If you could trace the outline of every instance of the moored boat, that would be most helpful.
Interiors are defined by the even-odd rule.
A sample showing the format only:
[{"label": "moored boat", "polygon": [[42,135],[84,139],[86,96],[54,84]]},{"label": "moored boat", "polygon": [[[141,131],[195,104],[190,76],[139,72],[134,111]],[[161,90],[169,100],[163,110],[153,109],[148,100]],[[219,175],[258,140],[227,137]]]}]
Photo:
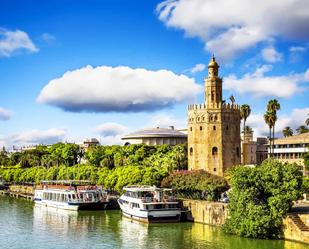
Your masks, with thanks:
[{"label": "moored boat", "polygon": [[94,210],[105,209],[108,204],[107,196],[106,192],[99,187],[90,185],[88,181],[73,181],[70,180],[66,181],[42,181],[41,184],[36,187],[35,191],[34,200],[36,204],[46,206],[54,207],[62,209],[71,210]]},{"label": "moored boat", "polygon": [[125,192],[118,200],[119,205],[122,211],[123,216],[136,220],[149,223],[156,222],[176,222],[180,221],[181,212],[178,201],[171,195],[171,189],[158,188],[154,186],[128,186],[124,188]]}]

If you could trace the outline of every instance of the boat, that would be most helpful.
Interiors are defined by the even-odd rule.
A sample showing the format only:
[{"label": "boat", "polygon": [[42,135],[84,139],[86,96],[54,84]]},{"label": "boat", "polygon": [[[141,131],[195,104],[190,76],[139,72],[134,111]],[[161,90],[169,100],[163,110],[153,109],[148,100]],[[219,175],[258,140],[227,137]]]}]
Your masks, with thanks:
[{"label": "boat", "polygon": [[107,193],[101,188],[97,186],[91,185],[89,181],[76,181],[66,180],[64,181],[42,181],[40,185],[36,186],[34,196],[34,200],[35,204],[69,210],[96,210],[105,209],[108,204]]},{"label": "boat", "polygon": [[159,188],[155,186],[129,186],[122,188],[125,192],[118,200],[119,205],[122,211],[123,216],[135,220],[148,223],[163,222],[179,222],[181,215],[181,210],[179,206],[179,202],[172,195],[171,189]]}]

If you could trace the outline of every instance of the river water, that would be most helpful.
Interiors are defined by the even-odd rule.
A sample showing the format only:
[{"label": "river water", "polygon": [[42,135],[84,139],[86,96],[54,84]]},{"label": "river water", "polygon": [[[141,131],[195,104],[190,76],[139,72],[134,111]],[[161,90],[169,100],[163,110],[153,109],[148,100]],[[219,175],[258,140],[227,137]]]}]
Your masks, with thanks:
[{"label": "river water", "polygon": [[179,249],[186,248],[193,249],[197,248],[222,249],[298,249],[309,248],[309,246],[299,243],[280,240],[259,240],[240,238],[236,236],[226,235],[218,228],[206,225],[190,223],[160,224],[149,225],[137,223],[121,217],[120,211],[116,211],[74,212],[42,207],[33,205],[31,201],[0,196],[0,249],[57,249],[86,249],[121,248],[136,249],[143,248],[156,249],[175,248]]}]

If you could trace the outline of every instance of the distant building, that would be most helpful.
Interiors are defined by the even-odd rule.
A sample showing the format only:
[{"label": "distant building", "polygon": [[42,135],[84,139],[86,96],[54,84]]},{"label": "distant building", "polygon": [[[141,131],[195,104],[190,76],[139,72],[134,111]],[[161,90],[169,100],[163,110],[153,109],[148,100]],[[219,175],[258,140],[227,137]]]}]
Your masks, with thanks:
[{"label": "distant building", "polygon": [[258,137],[256,141],[253,140],[253,131],[251,132],[246,132],[245,136],[244,138],[244,134],[242,131],[241,138],[242,164],[247,165],[258,165],[262,163],[268,156],[268,151],[267,147],[268,139],[264,137]]},{"label": "distant building", "polygon": [[231,96],[231,103],[226,103],[222,98],[222,79],[218,75],[219,66],[213,57],[208,66],[208,76],[205,80],[205,100],[203,104],[193,104],[188,106],[188,166],[190,170],[203,169],[213,174],[222,176],[226,170],[234,165],[238,165],[241,163],[240,142],[240,109],[239,105],[235,104],[235,99]]},{"label": "distant building", "polygon": [[101,144],[100,143],[98,139],[94,138],[92,138],[84,140],[82,144],[81,143],[81,147],[86,149],[92,146],[96,146]]},{"label": "distant building", "polygon": [[304,162],[303,157],[304,153],[308,152],[309,151],[308,146],[309,148],[309,133],[303,133],[305,134],[301,134],[287,137],[278,139],[275,139],[274,144],[274,158],[284,162],[295,163],[304,166]]},{"label": "distant building", "polygon": [[161,145],[165,144],[170,145],[182,144],[187,142],[187,135],[184,133],[177,130],[172,126],[169,128],[158,128],[160,127],[150,129],[146,129],[137,131],[124,136],[121,138],[124,142],[124,145],[136,144],[157,145]]}]

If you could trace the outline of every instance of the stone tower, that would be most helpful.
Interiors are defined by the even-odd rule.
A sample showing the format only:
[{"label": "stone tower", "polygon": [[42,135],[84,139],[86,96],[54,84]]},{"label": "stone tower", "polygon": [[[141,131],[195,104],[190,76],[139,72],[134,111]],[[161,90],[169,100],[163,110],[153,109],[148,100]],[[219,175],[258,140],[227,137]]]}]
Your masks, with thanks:
[{"label": "stone tower", "polygon": [[208,76],[205,80],[205,100],[203,104],[194,104],[188,106],[188,162],[190,170],[203,169],[213,174],[223,176],[225,170],[234,165],[237,165],[241,163],[240,149],[240,115],[239,106],[233,103],[226,104],[222,99],[222,80],[218,75],[219,66],[213,56],[208,66]]}]

